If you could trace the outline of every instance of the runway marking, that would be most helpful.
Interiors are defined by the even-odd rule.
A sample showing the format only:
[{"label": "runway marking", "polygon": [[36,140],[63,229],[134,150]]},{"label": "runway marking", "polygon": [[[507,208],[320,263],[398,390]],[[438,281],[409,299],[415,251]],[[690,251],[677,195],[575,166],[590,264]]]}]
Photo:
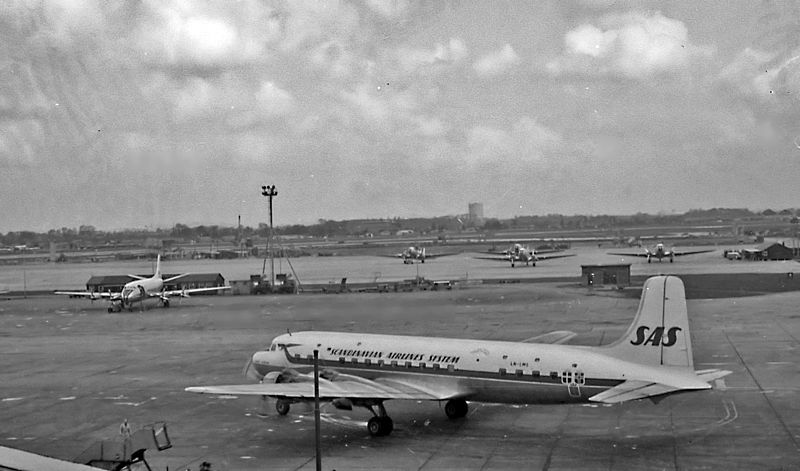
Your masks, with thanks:
[{"label": "runway marking", "polygon": [[25,398],[23,397],[13,397],[9,398],[5,398],[0,401],[1,402],[7,402],[23,400]]},{"label": "runway marking", "polygon": [[76,398],[76,396],[68,396],[66,397],[62,397],[58,399],[62,401],[75,400]]},{"label": "runway marking", "polygon": [[716,388],[716,389],[723,390],[723,391],[728,389],[727,388],[724,378],[722,378],[715,380]]},{"label": "runway marking", "polygon": [[767,365],[789,365],[793,364],[792,362],[784,361],[775,361],[773,362],[767,362]]}]

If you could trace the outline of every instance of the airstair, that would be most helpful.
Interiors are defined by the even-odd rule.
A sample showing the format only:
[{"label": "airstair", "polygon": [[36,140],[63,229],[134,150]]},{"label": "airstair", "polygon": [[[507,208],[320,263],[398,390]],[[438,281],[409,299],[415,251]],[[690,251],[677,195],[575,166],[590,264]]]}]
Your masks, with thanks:
[{"label": "airstair", "polygon": [[167,431],[167,426],[165,422],[158,422],[146,425],[132,434],[127,438],[121,437],[111,440],[102,440],[95,443],[86,449],[73,461],[95,467],[111,471],[121,471],[131,469],[145,469],[152,471],[145,459],[145,451],[150,450],[162,451],[172,447]]}]

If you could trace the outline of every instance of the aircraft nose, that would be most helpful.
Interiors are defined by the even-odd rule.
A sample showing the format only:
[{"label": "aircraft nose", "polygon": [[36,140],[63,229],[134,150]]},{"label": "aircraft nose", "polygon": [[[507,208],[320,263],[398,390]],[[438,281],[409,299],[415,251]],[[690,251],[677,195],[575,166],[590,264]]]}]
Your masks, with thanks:
[{"label": "aircraft nose", "polygon": [[262,380],[267,371],[265,367],[270,364],[269,357],[269,352],[256,352],[248,361],[244,369],[243,374],[248,378],[258,381]]}]

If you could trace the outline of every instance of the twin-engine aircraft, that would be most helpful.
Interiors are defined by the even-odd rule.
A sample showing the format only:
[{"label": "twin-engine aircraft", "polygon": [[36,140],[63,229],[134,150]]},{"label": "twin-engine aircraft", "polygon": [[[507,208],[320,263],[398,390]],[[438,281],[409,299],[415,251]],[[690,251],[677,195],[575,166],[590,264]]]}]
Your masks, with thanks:
[{"label": "twin-engine aircraft", "polygon": [[554,253],[559,251],[550,251],[546,253],[535,251],[516,242],[507,250],[499,252],[487,252],[496,256],[492,257],[474,257],[478,259],[489,260],[498,260],[510,262],[512,268],[519,262],[524,262],[526,266],[536,266],[537,261],[568,257],[574,256],[574,254]]},{"label": "twin-engine aircraft", "polygon": [[646,248],[643,250],[645,251],[620,253],[621,252],[608,252],[612,255],[646,257],[648,263],[651,263],[652,258],[657,258],[660,263],[663,258],[668,258],[671,264],[674,262],[674,257],[711,252],[714,250],[710,249],[689,251],[678,251],[666,249],[663,243],[658,243],[654,249]]},{"label": "twin-engine aircraft", "polygon": [[313,354],[317,349],[320,372],[319,397],[339,408],[365,407],[373,413],[366,426],[372,436],[382,436],[392,433],[393,423],[383,404],[391,399],[445,401],[445,414],[453,420],[468,414],[468,401],[515,404],[552,404],[594,402],[611,404],[646,398],[656,401],[670,394],[685,391],[711,389],[710,381],[728,375],[729,371],[714,369],[695,371],[694,367],[683,283],[678,277],[658,276],[646,281],[636,317],[623,337],[611,344],[601,347],[561,345],[576,334],[563,331],[543,335],[524,342],[509,342],[405,336],[310,331],[284,334],[275,338],[267,349],[254,354],[245,368],[246,376],[260,382],[256,384],[192,387],[186,388],[187,392],[230,395],[252,395],[274,397],[278,414],[287,415],[292,403],[314,401]]},{"label": "twin-engine aircraft", "polygon": [[165,284],[189,275],[189,272],[166,279],[162,279],[160,255],[158,255],[155,273],[152,277],[148,278],[130,274],[126,276],[136,279],[125,284],[121,292],[63,291],[56,291],[55,294],[89,298],[93,301],[100,299],[108,299],[110,303],[107,312],[119,312],[124,309],[132,310],[137,301],[141,306],[144,301],[149,299],[159,301],[164,308],[169,307],[169,298],[178,296],[183,297],[189,297],[189,295],[201,292],[217,291],[230,289],[230,286],[224,286],[175,290],[165,290]]},{"label": "twin-engine aircraft", "polygon": [[401,258],[404,264],[412,264],[415,262],[425,263],[426,259],[433,259],[446,256],[455,255],[454,253],[428,254],[425,247],[411,246],[406,248],[400,253],[389,255],[381,255],[385,257]]}]

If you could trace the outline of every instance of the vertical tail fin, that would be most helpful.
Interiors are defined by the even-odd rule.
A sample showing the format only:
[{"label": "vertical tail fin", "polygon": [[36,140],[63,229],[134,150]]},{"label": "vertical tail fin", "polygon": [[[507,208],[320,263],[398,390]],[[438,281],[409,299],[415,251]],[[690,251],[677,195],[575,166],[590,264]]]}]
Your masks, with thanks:
[{"label": "vertical tail fin", "polygon": [[159,255],[158,253],[156,267],[154,275],[154,278],[162,278],[161,269],[160,253]]},{"label": "vertical tail fin", "polygon": [[604,353],[617,358],[641,364],[688,367],[693,369],[693,359],[683,281],[673,276],[657,276],[649,278],[645,283],[636,317],[623,337],[604,348]]}]

